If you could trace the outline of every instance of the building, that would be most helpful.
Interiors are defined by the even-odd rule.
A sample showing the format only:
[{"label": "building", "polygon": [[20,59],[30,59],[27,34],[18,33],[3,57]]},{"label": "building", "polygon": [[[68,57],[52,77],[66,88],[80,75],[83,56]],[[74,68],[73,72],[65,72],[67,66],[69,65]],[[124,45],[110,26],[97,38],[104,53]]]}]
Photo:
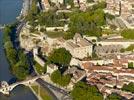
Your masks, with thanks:
[{"label": "building", "polygon": [[118,21],[121,23],[126,25],[128,29],[129,28],[134,29],[134,0],[106,0],[107,8],[106,6],[105,12],[108,13],[109,13],[118,17],[119,17]]},{"label": "building", "polygon": [[50,1],[56,4],[63,4],[64,2],[64,0],[52,0]]},{"label": "building", "polygon": [[87,4],[87,0],[74,0],[74,5],[75,7],[79,7],[81,11],[85,11],[87,9],[87,5],[85,4]]},{"label": "building", "polygon": [[50,9],[50,7],[49,0],[42,0],[42,3],[44,11],[46,11]]},{"label": "building", "polygon": [[45,61],[38,56],[38,48],[34,48],[33,51],[34,59],[37,63],[43,67],[44,67],[45,63]]},{"label": "building", "polygon": [[54,64],[51,64],[47,65],[47,72],[45,72],[51,75],[54,71],[58,70],[58,66]]},{"label": "building", "polygon": [[108,95],[112,93],[116,93],[122,96],[124,96],[128,99],[130,99],[134,97],[134,94],[129,92],[122,91],[121,88],[122,88],[124,84],[129,84],[130,82],[134,82],[134,71],[133,69],[129,69],[127,64],[130,62],[128,61],[133,62],[134,60],[134,55],[132,54],[128,55],[117,55],[117,58],[113,59],[112,58],[112,62],[111,64],[111,60],[109,64],[106,64],[96,65],[95,61],[87,61],[83,62],[83,60],[80,65],[82,69],[84,69],[86,72],[87,77],[86,79],[88,84],[95,85],[97,86],[101,93],[105,94],[105,95],[107,94]]},{"label": "building", "polygon": [[121,4],[120,0],[106,0],[106,4],[107,4],[106,8],[106,12],[111,14],[114,15],[120,15],[120,2]]},{"label": "building", "polygon": [[80,34],[76,33],[73,39],[71,40],[66,41],[65,45],[63,46],[68,50],[69,50],[73,57],[75,58],[84,59],[82,58],[86,57],[92,56],[92,50],[93,44],[85,39],[83,38],[82,37]]}]

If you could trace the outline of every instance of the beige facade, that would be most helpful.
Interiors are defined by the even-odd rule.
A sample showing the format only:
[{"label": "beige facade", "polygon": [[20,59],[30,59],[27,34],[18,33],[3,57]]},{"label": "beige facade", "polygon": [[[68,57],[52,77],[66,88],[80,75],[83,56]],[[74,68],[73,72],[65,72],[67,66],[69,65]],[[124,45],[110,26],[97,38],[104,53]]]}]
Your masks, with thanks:
[{"label": "beige facade", "polygon": [[66,41],[65,46],[66,49],[69,50],[73,57],[76,58],[83,59],[85,57],[91,56],[92,54],[92,46],[93,46],[90,42],[83,38],[82,37],[80,34],[76,33],[73,39],[74,40],[70,40]]}]

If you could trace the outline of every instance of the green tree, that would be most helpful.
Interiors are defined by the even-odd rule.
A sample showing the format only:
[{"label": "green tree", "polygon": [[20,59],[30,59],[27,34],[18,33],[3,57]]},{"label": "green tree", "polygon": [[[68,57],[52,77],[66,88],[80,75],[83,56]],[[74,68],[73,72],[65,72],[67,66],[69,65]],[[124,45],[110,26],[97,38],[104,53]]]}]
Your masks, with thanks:
[{"label": "green tree", "polygon": [[70,83],[71,77],[70,75],[62,75],[60,71],[58,70],[54,71],[51,75],[51,80],[55,83],[63,87],[66,86]]},{"label": "green tree", "polygon": [[60,49],[56,49],[52,52],[50,54],[48,58],[49,61],[53,63],[63,65],[64,66],[65,64],[65,66],[69,64],[72,56],[71,55],[69,51],[68,51],[64,48],[58,48]]},{"label": "green tree", "polygon": [[122,97],[119,95],[115,93],[113,93],[109,95],[108,96],[106,100],[122,100]]},{"label": "green tree", "polygon": [[125,39],[134,39],[134,30],[132,29],[126,29],[122,31],[121,34]]},{"label": "green tree", "polygon": [[132,83],[130,83],[127,85],[125,84],[122,88],[123,91],[126,91],[134,93],[134,83],[130,82]]},{"label": "green tree", "polygon": [[97,26],[101,26],[105,24],[105,15],[103,9],[99,9],[95,10],[95,11],[93,15],[92,14],[93,19]]},{"label": "green tree", "polygon": [[60,82],[62,83],[60,83],[62,87],[63,85],[63,87],[68,85],[70,83],[71,77],[70,75],[63,75]]},{"label": "green tree", "polygon": [[86,84],[87,83],[82,82],[78,82],[74,87],[74,88],[71,93],[71,94],[73,98],[73,100],[103,100],[103,96],[95,86],[91,86]]},{"label": "green tree", "polygon": [[51,75],[51,79],[54,83],[58,84],[59,82],[60,79],[61,81],[61,74],[59,70],[54,71]]},{"label": "green tree", "polygon": [[125,49],[128,51],[133,51],[134,49],[134,44],[132,44]]},{"label": "green tree", "polygon": [[69,30],[72,34],[76,33],[80,33],[85,34],[89,36],[97,36],[97,37],[101,36],[101,28],[98,26],[103,25],[104,25],[105,22],[104,13],[102,10],[98,9],[97,10],[88,12],[77,12],[73,13],[70,17],[70,21],[69,26],[70,30]]},{"label": "green tree", "polygon": [[128,68],[133,69],[134,69],[134,63],[133,62],[129,62],[128,64]]},{"label": "green tree", "polygon": [[27,77],[29,73],[28,69],[19,62],[13,67],[12,71],[13,69],[13,73],[17,78],[19,80],[23,80],[27,78],[25,77]]}]

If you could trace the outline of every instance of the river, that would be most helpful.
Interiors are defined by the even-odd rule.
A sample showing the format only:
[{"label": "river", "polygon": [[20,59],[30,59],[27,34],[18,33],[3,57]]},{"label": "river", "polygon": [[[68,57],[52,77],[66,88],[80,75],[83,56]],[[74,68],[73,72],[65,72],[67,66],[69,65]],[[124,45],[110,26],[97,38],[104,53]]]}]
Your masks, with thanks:
[{"label": "river", "polygon": [[[0,25],[3,24],[8,24],[13,23],[16,19],[16,18],[19,14],[22,8],[22,5],[23,1],[21,0],[0,0]],[[37,99],[34,95],[30,89],[24,86],[17,86],[11,93],[9,97],[5,96],[4,95],[0,93],[0,100],[37,100]],[[14,76],[10,73],[8,61],[7,61],[4,50],[3,49],[2,39],[3,35],[2,31],[0,29],[0,81],[4,81],[2,80],[9,82],[14,79]]]}]

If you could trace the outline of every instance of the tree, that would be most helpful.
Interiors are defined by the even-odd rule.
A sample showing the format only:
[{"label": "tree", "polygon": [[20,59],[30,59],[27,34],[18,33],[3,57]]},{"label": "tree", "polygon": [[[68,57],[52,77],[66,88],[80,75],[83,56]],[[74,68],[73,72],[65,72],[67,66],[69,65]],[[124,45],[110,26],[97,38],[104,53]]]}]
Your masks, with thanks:
[{"label": "tree", "polygon": [[133,62],[129,62],[128,64],[128,68],[133,69],[134,69],[134,63]]},{"label": "tree", "polygon": [[61,79],[61,74],[59,70],[54,71],[51,75],[51,79],[54,83],[58,84],[60,79]]},{"label": "tree", "polygon": [[70,75],[63,75],[61,79],[61,86],[63,86],[63,87],[68,85],[70,83],[71,77]]},{"label": "tree", "polygon": [[15,34],[13,30],[15,29],[15,25],[17,24],[12,24],[14,25],[8,26],[6,27],[4,31],[4,39],[3,43],[4,41],[4,46],[6,53],[7,58],[10,64],[12,72],[16,77],[17,79],[22,80],[26,78],[29,73],[29,65],[27,57],[22,50],[16,50],[14,47],[12,42],[14,41],[14,34]]},{"label": "tree", "polygon": [[125,51],[124,47],[123,49],[122,47],[120,50],[121,53],[124,53]]},{"label": "tree", "polygon": [[105,20],[104,15],[105,17],[103,10],[99,9],[96,9],[98,10],[87,12],[77,12],[73,13],[70,17],[69,29],[71,30],[69,30],[72,34],[77,33],[79,33],[84,34],[90,36],[97,36],[97,37],[101,36],[101,30],[100,26],[105,24]]},{"label": "tree", "polygon": [[79,82],[73,87],[75,88],[71,91],[71,95],[73,98],[73,100],[103,100],[103,96],[95,86],[87,85],[87,84],[83,82]]},{"label": "tree", "polygon": [[133,51],[134,49],[134,44],[132,44],[125,49],[128,51]]},{"label": "tree", "polygon": [[115,93],[113,93],[109,95],[108,96],[106,100],[122,100],[122,97],[119,95]]},{"label": "tree", "polygon": [[72,56],[71,55],[69,51],[68,51],[64,48],[58,48],[60,49],[56,49],[52,52],[50,54],[48,58],[49,61],[53,63],[62,65],[63,66],[67,66],[70,62]]},{"label": "tree", "polygon": [[71,77],[70,75],[62,75],[60,71],[58,70],[54,71],[51,75],[51,80],[55,83],[59,85],[64,87],[65,86],[66,86],[70,83]]},{"label": "tree", "polygon": [[44,66],[42,67],[39,63],[35,62],[35,68],[38,74],[40,74],[40,75],[44,73]]},{"label": "tree", "polygon": [[121,34],[125,39],[134,39],[134,29],[126,29],[122,31]]},{"label": "tree", "polygon": [[12,68],[13,72],[13,73],[17,78],[19,80],[23,80],[27,78],[25,77],[27,77],[29,73],[28,69],[19,62],[13,67],[12,66],[13,70]]},{"label": "tree", "polygon": [[122,88],[123,91],[126,91],[134,93],[134,83],[130,82],[132,83],[130,83],[127,85],[125,84]]},{"label": "tree", "polygon": [[105,15],[103,10],[102,9],[98,9],[96,10],[95,11],[93,15],[92,14],[93,19],[97,26],[101,26],[105,24]]}]

